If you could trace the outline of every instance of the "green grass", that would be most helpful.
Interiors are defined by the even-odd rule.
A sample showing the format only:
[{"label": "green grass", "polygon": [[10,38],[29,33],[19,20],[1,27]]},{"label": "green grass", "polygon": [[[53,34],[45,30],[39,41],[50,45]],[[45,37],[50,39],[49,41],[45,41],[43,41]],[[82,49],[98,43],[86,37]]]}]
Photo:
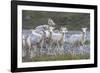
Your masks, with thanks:
[{"label": "green grass", "polygon": [[45,61],[54,61],[67,60],[76,60],[89,59],[91,57],[89,56],[91,55],[87,54],[82,55],[82,54],[77,55],[65,54],[67,55],[62,55],[52,56],[44,55],[35,57],[30,60],[25,60],[25,58],[23,58],[23,62],[32,62]]}]

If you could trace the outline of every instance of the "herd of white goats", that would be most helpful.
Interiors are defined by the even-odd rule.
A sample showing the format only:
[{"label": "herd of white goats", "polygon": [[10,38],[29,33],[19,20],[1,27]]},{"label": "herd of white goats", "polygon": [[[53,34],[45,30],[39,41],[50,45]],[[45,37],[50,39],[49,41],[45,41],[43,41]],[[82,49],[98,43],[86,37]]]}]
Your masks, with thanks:
[{"label": "herd of white goats", "polygon": [[[68,33],[68,29],[65,27],[61,27],[60,30],[56,30],[54,26],[55,26],[55,23],[50,19],[49,18],[48,23],[47,25],[42,25],[38,26],[34,29],[32,29],[28,30],[32,33],[28,35],[23,34],[22,39],[22,47],[24,52],[23,53],[23,57],[25,56],[29,56],[30,58],[42,55],[44,54],[49,55],[56,55],[60,54],[60,55],[64,54],[64,44],[67,42],[68,43],[73,47],[71,48],[75,47],[79,47],[80,45],[84,45],[86,34],[86,32],[87,28],[82,28],[82,30],[81,34],[74,34],[71,36],[70,37],[67,41],[65,39],[65,32],[66,34]],[[43,49],[45,48],[46,50],[44,51]],[[74,38],[76,39],[73,39]]]}]

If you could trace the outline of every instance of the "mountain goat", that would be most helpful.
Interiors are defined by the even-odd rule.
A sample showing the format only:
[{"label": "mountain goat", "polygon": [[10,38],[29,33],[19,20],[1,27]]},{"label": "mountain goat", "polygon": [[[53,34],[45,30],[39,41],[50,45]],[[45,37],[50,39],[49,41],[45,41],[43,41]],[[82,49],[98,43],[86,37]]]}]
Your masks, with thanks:
[{"label": "mountain goat", "polygon": [[[64,52],[64,47],[63,49],[64,41],[64,40],[66,28],[62,27],[64,28],[61,28],[61,32],[56,33],[53,31],[54,27],[50,27],[50,49],[52,53],[53,51],[56,56],[57,52],[59,54],[63,54]],[[56,44],[56,48],[53,49],[53,45]],[[50,52],[50,51],[49,50],[49,52]]]},{"label": "mountain goat", "polygon": [[82,30],[81,34],[75,34],[71,36],[70,37],[67,42],[73,47],[71,47],[73,55],[74,53],[73,48],[76,47],[76,48],[81,46],[82,45],[83,47],[86,40],[85,38],[86,36],[86,32],[87,28],[82,28]]},{"label": "mountain goat", "polygon": [[[40,55],[41,53],[42,47],[43,49],[44,36],[42,34],[38,33],[34,30],[31,30],[32,32],[26,39],[25,43],[26,42],[25,46],[26,44],[28,48],[28,54],[30,58],[31,56],[31,58],[35,56],[36,55]],[[32,51],[33,49],[34,47],[34,52]],[[35,55],[35,53],[36,53],[36,54]]]}]

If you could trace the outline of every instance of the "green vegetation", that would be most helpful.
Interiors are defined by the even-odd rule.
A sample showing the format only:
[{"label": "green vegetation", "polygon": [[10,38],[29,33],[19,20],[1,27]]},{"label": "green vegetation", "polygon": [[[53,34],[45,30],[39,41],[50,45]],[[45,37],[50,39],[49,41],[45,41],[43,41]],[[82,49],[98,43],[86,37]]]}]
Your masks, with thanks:
[{"label": "green vegetation", "polygon": [[86,40],[85,43],[86,45],[90,45],[90,40]]},{"label": "green vegetation", "polygon": [[56,28],[58,29],[62,26],[64,26],[68,28],[70,30],[81,30],[82,27],[87,27],[89,31],[90,27],[90,14],[88,13],[79,13],[65,12],[55,12],[41,11],[35,11],[27,10],[23,10],[22,13],[22,20],[23,28],[25,29],[34,28],[39,25],[49,24],[48,23],[48,18],[54,19],[53,20],[56,24]]},{"label": "green vegetation", "polygon": [[77,55],[65,54],[67,55],[63,55],[51,56],[46,55],[38,56],[33,58],[29,61],[25,60],[25,58],[23,58],[23,62],[32,62],[45,61],[54,61],[67,60],[76,60],[89,59],[90,57],[90,55],[88,54],[81,54]]}]

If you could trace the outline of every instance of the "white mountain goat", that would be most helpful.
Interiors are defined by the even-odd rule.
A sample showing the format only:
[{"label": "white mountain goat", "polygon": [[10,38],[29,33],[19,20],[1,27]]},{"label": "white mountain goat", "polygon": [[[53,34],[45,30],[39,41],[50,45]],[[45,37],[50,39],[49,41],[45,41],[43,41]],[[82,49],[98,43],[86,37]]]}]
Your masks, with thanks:
[{"label": "white mountain goat", "polygon": [[73,48],[74,48],[77,47],[75,48],[82,46],[80,45],[84,46],[84,44],[86,40],[85,41],[86,33],[87,28],[82,28],[82,30],[81,34],[75,34],[70,37],[67,42],[73,47],[71,47],[73,55],[74,53]]},{"label": "white mountain goat", "polygon": [[[36,32],[35,30],[31,30],[32,31],[32,34],[27,37],[27,39],[26,39],[26,44],[28,48],[28,53],[29,53],[29,55],[31,58],[34,57],[35,55],[40,55],[41,54],[41,51],[43,47],[44,37],[43,35]],[[32,50],[34,48],[34,54]],[[35,53],[36,53],[36,54]],[[34,55],[35,54],[35,55]]]},{"label": "white mountain goat", "polygon": [[[51,55],[53,51],[56,56],[57,52],[59,54],[63,54],[64,52],[64,47],[63,49],[64,42],[65,32],[66,28],[62,27],[64,28],[61,28],[62,31],[58,33],[53,32],[54,27],[50,27],[50,46],[49,53],[51,49]],[[53,48],[53,45],[56,44],[56,48]]]},{"label": "white mountain goat", "polygon": [[44,42],[43,47],[45,50],[46,51],[41,51],[46,54],[48,53],[46,53],[47,51],[49,46],[50,40],[49,42],[50,38],[49,25],[39,25],[41,26],[37,26],[35,29],[37,33],[40,33],[42,31],[44,32],[40,34],[44,35]]}]

